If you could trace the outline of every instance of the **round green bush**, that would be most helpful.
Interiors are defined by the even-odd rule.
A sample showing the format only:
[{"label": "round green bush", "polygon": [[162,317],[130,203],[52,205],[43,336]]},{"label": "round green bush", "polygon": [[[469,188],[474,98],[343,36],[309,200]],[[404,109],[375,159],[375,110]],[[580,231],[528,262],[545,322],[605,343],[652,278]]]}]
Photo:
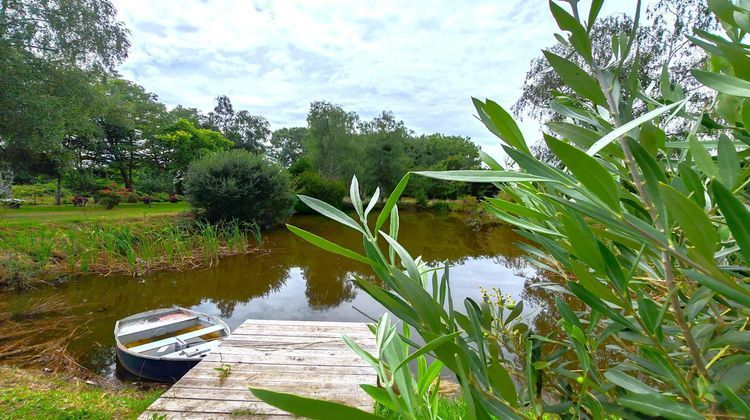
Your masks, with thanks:
[{"label": "round green bush", "polygon": [[233,150],[209,156],[190,164],[185,180],[186,194],[191,205],[210,221],[232,220],[245,221],[254,221],[265,228],[281,224],[291,216],[296,201],[288,174],[278,165],[268,162],[261,157],[242,150]]},{"label": "round green bush", "polygon": [[[310,170],[306,170],[293,179],[297,193],[319,199],[335,207],[340,208],[347,193],[347,188],[343,182],[336,180],[329,180],[322,177],[317,173]],[[298,200],[296,206],[296,211],[300,213],[306,213],[311,214],[315,212],[302,202]]]}]

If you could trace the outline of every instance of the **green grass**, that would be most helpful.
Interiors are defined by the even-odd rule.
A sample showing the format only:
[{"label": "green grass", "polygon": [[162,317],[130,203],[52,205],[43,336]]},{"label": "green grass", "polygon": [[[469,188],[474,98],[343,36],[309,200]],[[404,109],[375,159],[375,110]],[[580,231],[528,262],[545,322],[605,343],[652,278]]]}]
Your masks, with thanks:
[{"label": "green grass", "polygon": [[153,203],[149,206],[141,203],[124,203],[110,210],[98,205],[88,205],[84,207],[75,207],[71,204],[53,205],[24,205],[19,209],[10,209],[0,208],[0,227],[33,226],[38,225],[89,222],[103,220],[123,220],[144,219],[150,217],[173,215],[189,211],[191,206],[185,202],[174,203],[160,202]]},{"label": "green grass", "polygon": [[95,207],[82,210],[71,206],[30,206],[14,210],[4,210],[0,219],[0,288],[25,288],[36,282],[54,280],[72,275],[91,273],[107,274],[114,273],[138,275],[161,270],[178,270],[210,265],[222,256],[250,252],[260,246],[260,233],[256,226],[233,223],[214,225],[193,220],[186,212],[189,208],[186,203],[155,203],[151,207],[141,204],[124,204],[111,210]]},{"label": "green grass", "polygon": [[[464,401],[459,397],[447,397],[441,396],[439,398],[438,413],[441,419],[461,419],[466,417],[467,413],[467,407]],[[399,420],[402,418],[398,413],[391,410],[380,404],[376,404],[374,413],[387,419]]]},{"label": "green grass", "polygon": [[139,391],[133,389],[109,390],[87,384],[81,380],[65,376],[7,367],[0,367],[0,412],[4,419],[24,419],[35,418],[58,419],[90,419],[135,418],[147,408],[162,392],[161,390]]}]

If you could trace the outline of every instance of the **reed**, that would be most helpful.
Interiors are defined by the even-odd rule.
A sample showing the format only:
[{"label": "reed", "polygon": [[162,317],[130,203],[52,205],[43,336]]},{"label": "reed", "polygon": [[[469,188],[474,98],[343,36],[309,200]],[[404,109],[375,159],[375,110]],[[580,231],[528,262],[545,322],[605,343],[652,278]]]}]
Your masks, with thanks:
[{"label": "reed", "polygon": [[186,219],[162,218],[153,218],[125,224],[98,222],[74,224],[61,227],[44,225],[31,229],[0,229],[0,288],[27,286],[34,279],[51,279],[63,276],[91,273],[106,274],[118,273],[139,276],[157,270],[177,270],[214,265],[224,256],[252,252],[261,246],[262,235],[257,224],[244,224],[236,221],[214,224]]}]

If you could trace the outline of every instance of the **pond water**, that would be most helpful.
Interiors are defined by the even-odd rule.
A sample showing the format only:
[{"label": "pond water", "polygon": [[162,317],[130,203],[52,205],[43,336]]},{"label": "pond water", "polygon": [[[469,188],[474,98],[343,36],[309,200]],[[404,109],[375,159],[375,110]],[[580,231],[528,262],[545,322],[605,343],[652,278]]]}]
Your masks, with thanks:
[{"label": "pond water", "polygon": [[[283,228],[265,233],[262,253],[225,258],[212,268],[187,271],[158,273],[139,278],[123,276],[89,276],[57,286],[24,293],[34,299],[59,294],[85,319],[85,333],[69,343],[69,348],[83,366],[109,377],[121,375],[115,364],[113,327],[116,320],[141,311],[177,305],[219,316],[233,329],[247,318],[346,321],[367,321],[365,314],[377,318],[384,311],[380,305],[356,287],[351,281],[354,276],[372,276],[367,266],[321,250],[305,242]],[[401,212],[400,242],[415,256],[420,255],[430,264],[451,264],[450,279],[456,305],[463,308],[462,300],[466,297],[480,298],[480,286],[489,289],[495,287],[519,299],[524,296],[527,280],[536,276],[536,272],[524,264],[521,252],[514,244],[519,238],[509,229],[502,226],[477,227],[471,216],[457,213]],[[319,216],[295,216],[290,223],[356,250],[361,249],[361,236],[354,231]],[[7,296],[0,295],[0,299],[11,299]]]}]

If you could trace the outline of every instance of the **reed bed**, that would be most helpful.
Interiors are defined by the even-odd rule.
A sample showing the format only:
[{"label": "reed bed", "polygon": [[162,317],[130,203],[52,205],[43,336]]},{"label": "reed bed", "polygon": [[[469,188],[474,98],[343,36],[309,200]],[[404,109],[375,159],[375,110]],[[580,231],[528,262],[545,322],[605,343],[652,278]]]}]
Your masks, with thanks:
[{"label": "reed bed", "polygon": [[76,362],[75,357],[68,352],[67,345],[73,338],[85,333],[85,321],[83,317],[71,314],[72,307],[65,299],[55,296],[39,299],[29,299],[22,296],[18,296],[0,304],[0,362],[23,367],[44,367],[53,371],[84,372],[83,368]]},{"label": "reed bed", "polygon": [[117,223],[97,222],[69,225],[62,227],[44,226],[24,230],[16,229],[0,231],[0,287],[25,287],[39,280],[51,280],[70,275],[93,273],[105,275],[112,274],[124,274],[140,276],[153,271],[189,269],[214,265],[224,256],[253,252],[261,248],[262,238],[258,225],[235,222],[212,224],[186,219],[163,218],[134,223]]}]

